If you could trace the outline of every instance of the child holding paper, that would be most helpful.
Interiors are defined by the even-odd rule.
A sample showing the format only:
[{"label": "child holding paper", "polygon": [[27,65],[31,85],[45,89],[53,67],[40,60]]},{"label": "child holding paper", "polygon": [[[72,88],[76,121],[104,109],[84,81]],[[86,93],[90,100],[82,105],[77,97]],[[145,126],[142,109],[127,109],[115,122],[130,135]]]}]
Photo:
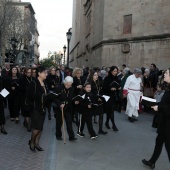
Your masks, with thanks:
[{"label": "child holding paper", "polygon": [[84,137],[85,135],[83,133],[85,122],[87,125],[87,126],[90,136],[91,139],[94,139],[98,137],[95,132],[93,128],[92,119],[92,115],[93,111],[92,109],[92,105],[94,101],[94,98],[91,92],[91,85],[90,83],[86,83],[84,86],[84,93],[82,94],[85,94],[85,98],[80,102],[76,102],[76,104],[79,104],[81,109],[80,110],[81,117],[80,118],[80,124],[79,126],[77,135],[81,137]]}]

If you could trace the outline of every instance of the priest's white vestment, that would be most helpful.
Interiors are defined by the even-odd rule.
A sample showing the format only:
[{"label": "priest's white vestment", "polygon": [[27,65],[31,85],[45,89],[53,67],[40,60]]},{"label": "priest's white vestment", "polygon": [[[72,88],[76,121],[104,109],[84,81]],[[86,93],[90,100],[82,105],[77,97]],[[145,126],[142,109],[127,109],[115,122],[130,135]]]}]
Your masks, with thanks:
[{"label": "priest's white vestment", "polygon": [[142,81],[140,77],[138,78],[137,79],[134,73],[133,75],[129,76],[126,81],[124,88],[125,93],[126,91],[127,97],[127,105],[125,115],[126,113],[129,117],[133,117],[132,116],[138,117],[139,104],[141,93],[140,88],[141,90],[141,85]]}]

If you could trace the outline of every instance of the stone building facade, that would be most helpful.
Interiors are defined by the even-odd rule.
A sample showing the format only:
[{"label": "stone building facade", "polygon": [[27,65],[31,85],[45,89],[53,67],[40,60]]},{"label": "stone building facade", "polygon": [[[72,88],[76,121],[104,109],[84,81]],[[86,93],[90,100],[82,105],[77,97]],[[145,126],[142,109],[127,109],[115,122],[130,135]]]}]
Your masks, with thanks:
[{"label": "stone building facade", "polygon": [[170,0],[137,0],[139,1],[131,0],[73,0],[73,10],[72,33],[72,37],[70,45],[70,66],[74,67],[77,66],[81,67],[86,66],[92,67],[99,66],[110,66],[115,65],[120,66],[125,64],[132,68],[137,67],[135,66],[149,68],[151,63],[155,63],[161,70],[170,66],[170,22],[169,18],[170,14]]}]

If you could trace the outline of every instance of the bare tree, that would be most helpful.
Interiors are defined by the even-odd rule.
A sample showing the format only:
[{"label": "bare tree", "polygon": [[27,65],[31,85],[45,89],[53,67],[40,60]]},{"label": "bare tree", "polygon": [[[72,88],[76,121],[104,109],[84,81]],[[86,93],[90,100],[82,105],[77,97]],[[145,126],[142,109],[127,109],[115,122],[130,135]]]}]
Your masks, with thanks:
[{"label": "bare tree", "polygon": [[[28,49],[30,45],[30,41],[32,40],[32,35],[36,34],[35,33],[36,26],[35,24],[36,22],[33,14],[32,16],[30,12],[25,13],[25,11],[18,8],[17,4],[11,1],[7,0],[0,0],[0,9],[2,9],[0,13],[0,20],[1,40],[1,48],[4,47],[2,48],[8,49],[9,54],[12,50],[17,49],[15,50],[15,54],[17,57],[19,53],[24,49]],[[17,43],[11,49],[11,40],[12,38],[15,39]]]}]

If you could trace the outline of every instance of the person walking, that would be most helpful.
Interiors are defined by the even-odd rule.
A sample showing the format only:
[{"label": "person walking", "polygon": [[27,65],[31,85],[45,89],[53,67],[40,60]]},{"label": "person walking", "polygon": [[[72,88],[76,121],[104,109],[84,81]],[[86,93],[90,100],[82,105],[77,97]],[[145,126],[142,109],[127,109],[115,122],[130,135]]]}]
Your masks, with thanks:
[{"label": "person walking", "polygon": [[142,81],[140,77],[142,73],[141,69],[137,68],[134,69],[134,74],[128,77],[125,84],[123,91],[123,96],[126,97],[127,95],[127,105],[125,114],[129,115],[128,116],[129,121],[132,122],[137,121],[139,107],[139,103],[141,94],[141,91]]},{"label": "person walking", "polygon": [[110,96],[110,99],[106,103],[104,107],[105,107],[105,111],[107,114],[107,119],[106,117],[105,127],[106,125],[107,129],[110,129],[109,122],[110,119],[112,123],[112,127],[113,131],[117,132],[118,130],[118,129],[115,123],[114,114],[116,102],[119,100],[119,92],[121,85],[120,87],[120,82],[117,77],[118,69],[116,66],[112,66],[109,71],[108,76],[104,79],[103,86],[103,93],[108,96]]},{"label": "person walking", "polygon": [[[73,87],[71,87],[73,82],[73,78],[71,76],[67,76],[64,80],[62,85],[61,85],[54,89],[54,93],[59,94],[55,101],[56,105],[55,109],[54,109],[56,117],[56,139],[59,140],[63,140],[62,135],[61,128],[64,120],[66,121],[67,131],[69,136],[69,140],[72,141],[76,140],[73,130],[72,123],[72,112],[73,106],[72,99],[74,96],[74,91]],[[64,116],[64,118],[61,117]]]},{"label": "person walking", "polygon": [[155,165],[162,151],[163,145],[164,143],[168,156],[170,162],[170,111],[169,113],[170,107],[170,68],[165,72],[164,76],[164,80],[167,84],[165,92],[159,104],[155,106],[151,106],[153,110],[158,112],[159,116],[158,127],[157,132],[158,134],[156,140],[154,151],[151,157],[148,161],[145,159],[142,160],[142,163],[147,166],[154,170],[155,166]]},{"label": "person walking", "polygon": [[26,96],[31,108],[32,108],[31,115],[31,125],[32,131],[31,138],[29,141],[30,150],[34,152],[37,148],[38,151],[43,151],[44,149],[39,145],[45,119],[45,104],[43,101],[43,96],[45,96],[48,92],[48,90],[47,85],[46,85],[44,80],[46,79],[47,75],[47,70],[45,67],[41,66],[39,66],[36,70],[37,79],[36,77],[31,83],[27,90],[27,92]]},{"label": "person walking", "polygon": [[[8,134],[7,133],[4,127],[5,123],[5,121],[4,108],[3,103],[4,99],[2,95],[0,93],[0,132],[4,134]],[[0,92],[4,89],[5,85],[4,86],[5,81],[1,74],[2,68],[0,65]]]}]

